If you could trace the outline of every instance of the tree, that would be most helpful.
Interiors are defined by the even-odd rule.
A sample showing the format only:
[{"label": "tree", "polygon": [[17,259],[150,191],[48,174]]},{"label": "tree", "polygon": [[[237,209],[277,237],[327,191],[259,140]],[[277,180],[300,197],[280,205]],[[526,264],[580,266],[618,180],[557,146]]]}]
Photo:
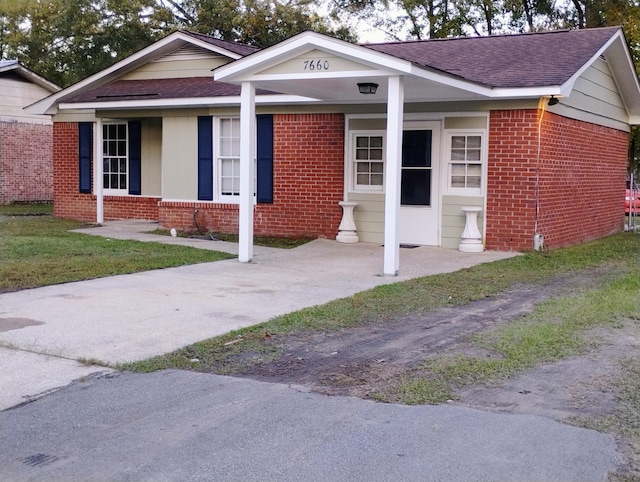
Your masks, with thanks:
[{"label": "tree", "polygon": [[263,48],[305,30],[314,30],[348,40],[356,39],[345,27],[334,28],[324,19],[313,13],[311,0],[290,0],[285,3],[265,0],[247,0],[240,2],[233,0],[0,0],[0,58],[16,58],[29,68],[62,86],[67,86],[105,68],[119,60],[143,48],[176,29],[185,28],[231,41],[240,41]]},{"label": "tree", "polygon": [[148,45],[174,27],[173,15],[167,10],[156,10],[154,0],[26,0],[20,1],[0,0],[1,49],[3,58],[15,58],[29,68],[62,86],[69,85],[107,67],[115,62]]},{"label": "tree", "polygon": [[183,25],[187,28],[227,40],[232,40],[264,48],[304,31],[311,30],[354,42],[357,38],[347,29],[343,27],[334,28],[324,19],[318,16],[312,9],[315,4],[314,0],[290,0],[286,2],[263,0],[245,0],[241,2],[234,0],[188,0],[192,3],[182,5],[182,9],[187,15],[180,15]]}]

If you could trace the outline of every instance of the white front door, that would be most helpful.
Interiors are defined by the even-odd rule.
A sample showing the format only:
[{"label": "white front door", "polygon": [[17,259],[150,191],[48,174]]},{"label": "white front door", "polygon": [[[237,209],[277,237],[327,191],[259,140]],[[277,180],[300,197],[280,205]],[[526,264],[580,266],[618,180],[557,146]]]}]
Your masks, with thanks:
[{"label": "white front door", "polygon": [[404,244],[427,245],[439,246],[439,194],[438,190],[439,182],[439,124],[435,122],[423,122],[406,125],[403,134],[401,185],[401,204],[399,212],[399,243]]}]

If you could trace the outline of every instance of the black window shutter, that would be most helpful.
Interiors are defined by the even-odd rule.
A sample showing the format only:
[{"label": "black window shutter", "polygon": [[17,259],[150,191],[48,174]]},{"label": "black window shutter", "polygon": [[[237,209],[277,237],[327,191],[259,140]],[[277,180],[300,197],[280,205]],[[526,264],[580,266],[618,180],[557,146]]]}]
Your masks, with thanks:
[{"label": "black window shutter", "polygon": [[91,193],[91,162],[93,143],[92,144],[93,130],[93,123],[86,122],[78,123],[79,163],[79,192],[84,193]]},{"label": "black window shutter", "polygon": [[128,123],[129,147],[129,194],[134,195],[141,195],[141,121],[131,121]]},{"label": "black window shutter", "polygon": [[198,200],[213,200],[213,118],[210,116],[198,116]]},{"label": "black window shutter", "polygon": [[273,115],[257,115],[257,202],[262,203],[273,203]]}]

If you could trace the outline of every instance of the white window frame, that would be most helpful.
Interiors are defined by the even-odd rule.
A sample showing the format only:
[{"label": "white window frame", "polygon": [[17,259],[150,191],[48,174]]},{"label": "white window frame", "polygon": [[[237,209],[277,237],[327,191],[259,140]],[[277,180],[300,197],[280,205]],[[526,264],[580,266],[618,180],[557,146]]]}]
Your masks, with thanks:
[{"label": "white window frame", "polygon": [[[443,153],[447,168],[446,187],[447,193],[452,195],[475,196],[482,195],[486,187],[487,151],[487,135],[486,130],[476,129],[447,129],[445,132],[445,141]],[[471,162],[467,160],[452,160],[452,141],[455,136],[474,137],[480,137],[480,160],[477,162]],[[466,164],[464,165],[476,164],[480,164],[480,187],[452,187],[452,172],[453,164]]]},{"label": "white window frame", "polygon": [[[128,195],[129,191],[130,177],[129,152],[129,127],[127,121],[110,120],[103,123],[103,133],[102,140],[103,144],[102,149],[102,160],[103,164],[102,173],[103,177],[111,175],[111,170],[108,174],[104,169],[104,164],[105,158],[125,159],[126,166],[125,164],[126,188],[110,188],[104,187],[103,190],[104,194],[109,195]],[[119,126],[122,125],[125,127],[125,152],[124,156],[116,155],[107,155],[106,151],[107,143],[110,141],[108,137],[104,135],[104,132],[109,130],[109,126]],[[107,186],[106,185],[103,178],[103,186]]]},{"label": "white window frame", "polygon": [[[386,131],[382,130],[354,130],[349,132],[349,153],[348,161],[350,182],[349,182],[351,192],[372,193],[384,193],[384,182],[386,171]],[[363,161],[357,159],[356,153],[358,137],[382,137],[382,160],[374,160],[374,162],[381,162],[383,167],[382,172],[382,181],[381,185],[366,185],[357,183],[357,164]]]},{"label": "white window frame", "polygon": [[[239,203],[239,191],[235,194],[223,194],[222,189],[222,169],[223,161],[231,159],[237,168],[237,181],[239,185],[240,141],[240,120],[238,116],[223,116],[214,118],[213,134],[214,142],[213,150],[214,158],[214,167],[213,171],[215,192],[214,199],[231,203]],[[238,150],[237,155],[223,155],[222,148],[222,127],[223,121],[236,121],[238,131],[237,136],[233,136],[229,139],[238,138]],[[236,133],[232,128],[232,135]]]},{"label": "white window frame", "polygon": [[[222,120],[240,120],[240,116],[230,115],[224,116],[214,117],[213,128],[213,160],[214,164],[213,169],[214,202],[223,202],[227,204],[239,204],[240,198],[239,192],[231,195],[222,193],[222,160],[232,158],[238,162],[238,169],[240,160],[239,151],[237,156],[222,156],[221,145]],[[254,159],[254,203],[256,202],[257,184],[257,159]],[[241,133],[242,132],[238,131],[238,138],[240,143],[242,142]],[[238,171],[238,179],[239,177],[239,169]]]}]

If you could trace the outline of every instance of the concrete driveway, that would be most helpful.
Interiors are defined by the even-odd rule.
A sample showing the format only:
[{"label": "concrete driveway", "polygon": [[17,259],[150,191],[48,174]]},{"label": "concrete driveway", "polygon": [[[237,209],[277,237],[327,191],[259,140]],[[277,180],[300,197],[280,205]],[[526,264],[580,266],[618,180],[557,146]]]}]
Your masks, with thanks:
[{"label": "concrete driveway", "polygon": [[[381,277],[383,248],[375,244],[362,243],[347,245],[322,238],[292,250],[256,247],[254,261],[248,264],[229,260],[65,284],[0,295],[0,408],[5,408],[30,400],[79,378],[105,369],[77,362],[95,360],[111,363],[139,360],[171,351],[191,343],[264,321],[278,315],[350,295],[379,285],[437,273],[451,272],[480,263],[506,258],[515,254],[498,252],[464,253],[453,250],[425,247],[401,250],[400,277]],[[237,253],[237,244],[219,241],[177,238],[147,234],[157,224],[144,221],[124,221],[79,231],[114,239],[134,239],[178,244]]]}]

